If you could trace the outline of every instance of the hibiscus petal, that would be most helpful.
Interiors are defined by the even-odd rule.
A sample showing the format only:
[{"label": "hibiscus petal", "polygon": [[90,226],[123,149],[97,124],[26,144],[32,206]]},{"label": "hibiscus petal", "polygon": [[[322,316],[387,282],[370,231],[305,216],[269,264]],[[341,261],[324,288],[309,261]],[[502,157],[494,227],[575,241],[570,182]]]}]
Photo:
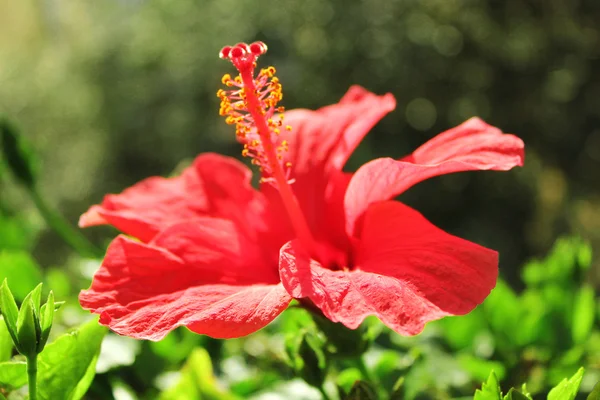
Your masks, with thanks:
[{"label": "hibiscus petal", "polygon": [[[186,326],[195,332],[218,338],[228,338],[244,336],[264,327],[286,308],[291,299],[280,283],[274,284],[226,284],[214,282],[214,262],[226,268],[219,260],[210,259],[212,266],[202,263],[190,265],[181,258],[163,249],[131,240],[120,235],[111,244],[101,268],[95,275],[91,288],[81,292],[79,299],[82,306],[100,315],[100,322],[120,334],[142,339],[159,340],[172,330],[180,326]],[[206,275],[212,276],[207,282]]]},{"label": "hibiscus petal", "polygon": [[375,315],[390,328],[403,335],[413,335],[421,332],[426,322],[448,315],[458,315],[467,313],[484,300],[494,286],[497,278],[497,253],[470,242],[450,235],[433,226],[417,212],[399,202],[383,202],[371,206],[366,214],[356,249],[354,269],[333,271],[322,267],[317,261],[310,259],[298,243],[290,242],[282,248],[280,258],[280,275],[284,286],[294,298],[309,298],[330,320],[341,323],[352,329],[357,328],[366,316]]},{"label": "hibiscus petal", "polygon": [[[395,108],[395,98],[390,94],[378,96],[359,86],[352,86],[339,103],[328,106],[315,111],[302,109],[286,111],[284,123],[293,127],[292,132],[282,131],[279,139],[289,141],[289,150],[285,156],[287,161],[291,162],[291,176],[294,180],[292,187],[309,226],[318,239],[326,237],[346,237],[342,218],[331,218],[333,213],[343,212],[342,203],[347,181],[344,174],[341,170],[350,155],[365,135],[382,117]],[[271,200],[276,218],[286,220],[285,214],[276,212],[285,210],[279,205],[279,193],[269,185],[263,185],[262,192]],[[287,240],[290,235],[281,235]]]},{"label": "hibiscus petal", "polygon": [[516,166],[522,166],[524,159],[524,145],[522,140],[512,134],[504,134],[498,129],[477,118],[472,118],[464,123],[437,136],[423,145],[411,155],[399,161],[388,158],[380,158],[367,163],[360,167],[351,180],[344,199],[346,215],[346,232],[352,236],[355,231],[355,224],[370,204],[383,200],[387,200],[402,193],[415,184],[431,177],[456,172],[474,170],[508,170]]},{"label": "hibiscus petal", "polygon": [[185,264],[194,266],[203,265],[203,281],[211,281],[236,284],[249,283],[279,283],[279,277],[277,267],[277,255],[280,245],[274,248],[276,244],[266,240],[255,232],[249,230],[228,220],[206,217],[201,217],[193,220],[177,223],[168,227],[153,238],[150,245],[164,249],[177,256],[183,260]]},{"label": "hibiscus petal", "polygon": [[285,124],[293,127],[292,132],[285,137],[290,142],[289,159],[292,163],[293,177],[314,170],[315,166],[320,166],[325,170],[332,168],[341,170],[350,155],[363,138],[380,119],[395,108],[396,103],[393,95],[389,94],[378,96],[359,86],[352,86],[344,96],[339,103],[324,107],[316,111],[300,109],[287,111],[285,115]]},{"label": "hibiscus petal", "polygon": [[176,222],[203,215],[227,218],[257,229],[265,229],[258,217],[264,205],[262,195],[251,187],[251,171],[240,162],[232,158],[210,153],[206,153],[197,157],[192,166],[186,168],[180,176],[171,178],[153,177],[146,179],[116,195],[107,195],[101,204],[93,206],[80,217],[79,226],[84,227],[103,224],[111,224],[123,232],[147,242],[160,230]]}]

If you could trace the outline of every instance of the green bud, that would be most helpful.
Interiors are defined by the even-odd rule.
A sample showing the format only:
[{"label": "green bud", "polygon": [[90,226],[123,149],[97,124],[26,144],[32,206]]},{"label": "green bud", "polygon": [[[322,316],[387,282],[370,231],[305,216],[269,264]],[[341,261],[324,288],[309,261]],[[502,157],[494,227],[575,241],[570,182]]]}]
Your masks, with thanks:
[{"label": "green bud", "polygon": [[374,334],[372,334],[365,324],[354,330],[351,330],[339,323],[334,323],[327,319],[321,316],[315,315],[314,320],[316,324],[321,331],[327,338],[328,344],[335,346],[335,355],[342,358],[352,358],[361,356],[369,347],[372,341]]},{"label": "green bud", "polygon": [[17,320],[19,312],[18,307],[5,279],[0,288],[0,311],[3,317],[11,337],[16,346],[18,342],[17,337]]},{"label": "green bud", "polygon": [[46,304],[40,307],[41,300],[42,284],[40,284],[26,296],[19,310],[12,294],[5,280],[0,289],[0,308],[13,342],[19,353],[29,358],[35,356],[41,352],[47,342],[53,322],[54,312],[65,302],[55,302],[53,292],[49,293]]},{"label": "green bud", "polygon": [[39,319],[36,318],[34,310],[34,306],[30,293],[26,297],[23,302],[19,311],[17,322],[17,348],[19,352],[27,358],[34,357],[37,355],[38,334],[41,330],[39,326]]},{"label": "green bud", "polygon": [[27,187],[33,187],[35,183],[35,175],[33,169],[32,157],[30,152],[25,148],[23,141],[17,128],[5,118],[0,117],[0,149],[7,164],[10,168],[17,179]]},{"label": "green bud", "polygon": [[52,327],[55,308],[54,296],[52,291],[50,291],[47,301],[41,308],[40,314],[41,330],[41,334],[38,343],[37,352],[40,353],[43,349],[47,341]]},{"label": "green bud", "polygon": [[307,334],[303,338],[298,353],[299,358],[302,359],[301,366],[297,371],[298,375],[302,377],[307,383],[315,387],[321,387],[326,377],[326,360],[321,344],[314,335]]}]

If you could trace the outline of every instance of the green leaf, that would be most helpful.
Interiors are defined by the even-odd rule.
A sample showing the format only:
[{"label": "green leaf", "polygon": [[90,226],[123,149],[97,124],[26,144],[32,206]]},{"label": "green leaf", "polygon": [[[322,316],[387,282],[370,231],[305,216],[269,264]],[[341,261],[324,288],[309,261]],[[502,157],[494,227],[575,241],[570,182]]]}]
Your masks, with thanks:
[{"label": "green leaf", "polygon": [[483,309],[489,323],[495,332],[503,332],[506,328],[515,326],[518,320],[520,311],[520,304],[519,299],[512,289],[503,281],[499,280],[496,286],[483,304]]},{"label": "green leaf", "polygon": [[161,400],[195,400],[199,399],[222,400],[239,400],[237,396],[223,391],[219,389],[214,375],[211,360],[207,351],[202,348],[197,348],[190,356],[186,364],[181,372],[181,380],[174,386],[162,393],[159,398]]},{"label": "green leaf", "polygon": [[35,183],[35,178],[32,153],[24,141],[17,128],[4,117],[0,117],[0,149],[7,164],[10,168],[15,176],[20,182],[28,187],[32,187]]},{"label": "green leaf", "polygon": [[378,398],[375,389],[371,385],[366,382],[362,381],[357,381],[352,388],[349,394],[345,398],[344,400],[377,400]]},{"label": "green leaf", "polygon": [[477,389],[474,396],[474,400],[502,400],[502,396],[498,380],[495,373],[492,371],[489,376],[487,382],[483,384],[481,389]]},{"label": "green leaf", "polygon": [[95,319],[84,324],[77,329],[62,335],[53,342],[47,345],[38,358],[38,399],[43,400],[51,400],[55,399],[76,400],[81,399],[89,387],[95,375],[95,366],[99,355],[101,344],[107,329],[99,324]]},{"label": "green leaf", "polygon": [[8,286],[6,278],[5,278],[1,287],[0,285],[0,311],[3,317],[8,330],[15,345],[18,343],[17,334],[17,329],[16,325],[18,317],[19,311],[16,303],[11,291]]},{"label": "green leaf", "polygon": [[338,373],[335,379],[336,384],[339,388],[343,389],[344,393],[348,393],[352,388],[354,384],[362,378],[362,375],[360,370],[356,368],[346,368]]},{"label": "green leaf", "polygon": [[513,388],[511,388],[508,393],[504,396],[503,400],[531,400],[531,397],[524,394]]},{"label": "green leaf", "polygon": [[577,237],[563,237],[556,240],[550,253],[544,260],[534,260],[525,265],[522,271],[522,275],[523,279],[528,286],[537,286],[544,283],[551,282],[564,283],[572,280],[573,273],[578,264],[582,269],[586,269],[589,265],[591,257],[591,249],[588,243]]},{"label": "green leaf", "polygon": [[8,390],[12,390],[17,389],[27,384],[28,380],[26,362],[21,361],[17,362],[4,362],[0,363],[0,387]]},{"label": "green leaf", "polygon": [[585,341],[589,335],[593,327],[594,323],[596,307],[595,298],[595,292],[592,286],[587,284],[582,286],[577,295],[575,302],[571,327],[572,338],[575,343],[581,343]]},{"label": "green leaf", "polygon": [[6,325],[3,321],[3,318],[0,314],[0,362],[8,361],[12,355],[12,351],[14,347],[13,341]]},{"label": "green leaf", "polygon": [[588,395],[587,400],[600,400],[600,382],[594,386],[594,387],[591,393]]},{"label": "green leaf", "polygon": [[34,313],[34,305],[29,294],[25,299],[19,311],[17,322],[17,337],[18,341],[17,346],[17,350],[26,357],[35,357],[37,354],[37,350],[39,323],[36,323],[36,319]]},{"label": "green leaf", "polygon": [[22,301],[30,291],[36,287],[42,280],[42,275],[40,267],[32,257],[27,252],[12,252],[2,251],[0,254],[0,280],[6,279],[10,282],[12,294],[18,301]]},{"label": "green leaf", "polygon": [[583,377],[584,368],[580,368],[571,378],[567,380],[566,378],[550,391],[548,395],[547,400],[573,400],[576,396]]},{"label": "green leaf", "polygon": [[589,242],[583,242],[580,247],[577,256],[577,260],[579,265],[581,269],[586,270],[591,266],[592,260],[592,248]]}]

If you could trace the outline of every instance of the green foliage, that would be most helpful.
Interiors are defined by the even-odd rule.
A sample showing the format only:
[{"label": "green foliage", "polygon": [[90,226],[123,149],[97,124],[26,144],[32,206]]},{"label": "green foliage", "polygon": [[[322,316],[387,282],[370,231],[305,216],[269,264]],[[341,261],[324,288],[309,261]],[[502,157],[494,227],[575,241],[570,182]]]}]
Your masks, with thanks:
[{"label": "green foliage", "polygon": [[584,369],[580,368],[575,375],[568,379],[566,378],[561,381],[557,386],[552,389],[548,395],[548,400],[574,400],[577,394],[583,377]]},{"label": "green foliage", "polygon": [[499,383],[497,378],[493,370],[487,381],[482,386],[481,390],[477,389],[473,400],[502,400],[502,395]]},{"label": "green foliage", "polygon": [[0,388],[10,391],[11,390],[17,389],[27,384],[28,379],[27,376],[27,366],[26,362],[22,361],[8,361],[0,363]]},{"label": "green foliage", "polygon": [[17,329],[17,321],[19,314],[19,310],[12,294],[12,293],[8,287],[6,279],[5,279],[0,287],[0,312],[2,315],[7,329],[10,334],[15,346],[18,342]]},{"label": "green foliage", "polygon": [[357,381],[352,388],[346,397],[344,397],[344,400],[377,400],[378,398],[376,391],[369,383],[362,381]]},{"label": "green foliage", "polygon": [[[98,325],[96,321],[90,321],[77,329],[62,335],[53,342],[45,347],[44,351],[38,356],[38,398],[44,400],[52,400],[57,399],[74,400],[81,399],[87,390],[95,375],[95,367],[103,337],[107,329]],[[27,366],[25,362],[15,361],[0,362],[0,387],[7,389],[18,389],[27,383]]]},{"label": "green foliage", "polygon": [[591,393],[588,395],[587,400],[600,400],[600,383],[597,383]]},{"label": "green foliage", "polygon": [[13,341],[10,333],[7,326],[4,322],[4,318],[0,314],[0,363],[8,360],[11,358],[13,346]]},{"label": "green foliage", "polygon": [[38,395],[41,400],[52,400],[56,399],[75,400],[81,399],[91,384],[95,374],[95,366],[98,359],[102,340],[107,330],[98,324],[96,320],[91,320],[78,328],[62,335],[48,345],[39,356],[38,363],[39,368],[38,379]]},{"label": "green foliage", "polygon": [[218,388],[216,380],[213,374],[213,370],[211,360],[209,354],[203,349],[196,349],[189,357],[187,362],[181,372],[181,379],[175,386],[161,394],[160,400],[238,400],[239,398],[231,394],[225,392]]},{"label": "green foliage", "polygon": [[6,279],[11,283],[11,290],[16,300],[21,302],[29,292],[37,286],[42,279],[42,274],[39,266],[29,254],[23,251],[4,251],[0,250],[0,280],[4,281]]}]

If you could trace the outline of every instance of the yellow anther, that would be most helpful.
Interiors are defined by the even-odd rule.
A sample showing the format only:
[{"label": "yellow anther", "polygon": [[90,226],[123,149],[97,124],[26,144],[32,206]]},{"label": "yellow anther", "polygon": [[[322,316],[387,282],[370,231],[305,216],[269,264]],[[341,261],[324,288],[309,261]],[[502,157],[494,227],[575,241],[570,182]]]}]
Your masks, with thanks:
[{"label": "yellow anther", "polygon": [[232,79],[230,74],[224,74],[221,81],[222,83],[222,84],[230,86],[228,84],[231,80]]},{"label": "yellow anther", "polygon": [[286,125],[285,129],[288,131],[291,131],[292,130],[292,126],[290,125]]}]

